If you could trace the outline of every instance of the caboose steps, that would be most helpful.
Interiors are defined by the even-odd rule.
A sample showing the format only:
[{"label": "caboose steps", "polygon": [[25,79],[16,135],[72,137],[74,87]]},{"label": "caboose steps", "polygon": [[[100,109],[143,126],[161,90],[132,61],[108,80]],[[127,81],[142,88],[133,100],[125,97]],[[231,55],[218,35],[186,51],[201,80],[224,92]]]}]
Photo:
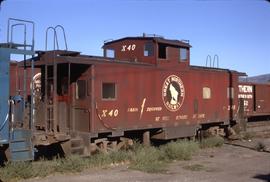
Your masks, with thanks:
[{"label": "caboose steps", "polygon": [[31,139],[31,130],[21,129],[14,129],[11,133],[11,139],[9,144],[11,161],[22,161],[33,160],[34,158],[34,152]]},{"label": "caboose steps", "polygon": [[84,154],[84,148],[83,139],[79,137],[74,137],[76,138],[71,138],[70,143],[71,154],[82,155]]}]

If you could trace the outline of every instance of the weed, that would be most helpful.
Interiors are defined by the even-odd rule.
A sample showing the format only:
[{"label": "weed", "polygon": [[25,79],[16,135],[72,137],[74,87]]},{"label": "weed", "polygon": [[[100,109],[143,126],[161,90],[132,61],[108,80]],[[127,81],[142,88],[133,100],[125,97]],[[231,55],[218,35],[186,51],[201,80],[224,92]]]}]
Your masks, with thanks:
[{"label": "weed", "polygon": [[160,172],[165,170],[166,165],[162,159],[160,150],[156,148],[152,147],[139,147],[135,152],[135,154],[131,162],[131,168],[147,172]]},{"label": "weed", "polygon": [[29,178],[38,177],[44,177],[49,175],[53,173],[57,173],[80,172],[85,169],[89,168],[98,167],[104,167],[108,166],[113,163],[128,162],[130,167],[133,169],[139,170],[147,172],[160,172],[164,171],[168,163],[173,160],[187,160],[191,159],[192,155],[199,149],[199,145],[195,142],[185,141],[179,141],[175,142],[172,142],[160,147],[146,147],[136,142],[130,150],[121,150],[116,152],[112,152],[108,154],[98,153],[92,156],[85,158],[80,157],[75,155],[69,156],[65,158],[56,158],[50,161],[46,160],[42,160],[35,162],[10,162],[6,163],[5,167],[1,168],[0,172],[1,180],[6,181],[15,181]]},{"label": "weed", "polygon": [[114,163],[126,161],[130,161],[132,158],[133,154],[134,153],[130,151],[126,151],[120,150],[121,151],[116,151],[109,154],[109,157],[112,163]]},{"label": "weed", "polygon": [[259,141],[259,143],[258,141],[255,147],[256,150],[261,152],[266,150],[266,146],[263,142]]},{"label": "weed", "polygon": [[224,139],[222,137],[218,136],[213,136],[215,137],[210,137],[202,140],[200,144],[200,147],[202,148],[206,148],[221,147],[224,143]]},{"label": "weed", "polygon": [[32,164],[28,162],[17,162],[16,164],[12,162],[7,162],[5,168],[3,169],[1,169],[0,174],[2,180],[5,181],[10,181],[12,179],[26,179],[32,177]]},{"label": "weed", "polygon": [[172,142],[171,142],[166,145],[161,147],[160,150],[161,150],[163,154],[163,158],[170,160],[190,160],[193,154],[198,151],[199,147],[198,143],[184,140],[184,141],[178,140],[180,141]]},{"label": "weed", "polygon": [[77,155],[72,155],[65,158],[59,159],[57,159],[54,161],[56,165],[55,168],[56,172],[64,173],[65,172],[80,172],[87,167],[87,160],[86,160],[81,157]]},{"label": "weed", "polygon": [[2,180],[5,181],[14,181],[22,179],[26,179],[36,177],[44,177],[54,172],[55,168],[55,164],[49,161],[41,161],[37,162],[9,162],[5,164],[5,168],[4,166],[0,171],[0,175]]},{"label": "weed", "polygon": [[92,168],[90,167],[99,167],[107,165],[109,165],[111,162],[110,156],[106,154],[102,153],[97,153],[99,154],[96,154],[87,158],[88,166],[88,167]]},{"label": "weed", "polygon": [[250,140],[250,139],[254,138],[255,134],[251,132],[246,132],[242,134],[242,139],[246,140]]}]

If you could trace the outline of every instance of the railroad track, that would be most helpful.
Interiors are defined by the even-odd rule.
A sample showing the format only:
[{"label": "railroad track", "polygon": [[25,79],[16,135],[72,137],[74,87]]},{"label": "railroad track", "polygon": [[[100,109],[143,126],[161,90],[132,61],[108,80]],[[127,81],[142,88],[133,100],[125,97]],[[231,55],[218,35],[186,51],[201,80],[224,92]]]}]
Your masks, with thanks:
[{"label": "railroad track", "polygon": [[248,122],[247,125],[247,132],[250,133],[254,134],[257,137],[270,137],[270,121],[257,121],[255,122]]}]

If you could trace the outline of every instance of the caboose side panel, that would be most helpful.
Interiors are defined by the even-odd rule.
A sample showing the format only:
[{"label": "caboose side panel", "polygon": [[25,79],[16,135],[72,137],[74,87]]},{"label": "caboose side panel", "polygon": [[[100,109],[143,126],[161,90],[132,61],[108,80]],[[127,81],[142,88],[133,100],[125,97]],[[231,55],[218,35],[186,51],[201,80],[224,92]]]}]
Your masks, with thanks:
[{"label": "caboose side panel", "polygon": [[[230,121],[230,112],[229,114],[230,103],[227,95],[227,91],[229,87],[228,73],[223,71],[211,72],[194,70],[189,72],[178,70],[160,69],[153,66],[135,66],[116,64],[105,65],[101,64],[95,66],[95,100],[97,107],[97,116],[94,124],[96,132],[105,130],[104,125],[112,129],[122,129],[126,130],[137,129],[154,128],[171,127],[183,125],[197,125],[201,123],[226,122]],[[172,82],[175,82],[174,88],[178,86],[176,90],[180,96],[177,101],[178,105],[170,104],[171,100],[165,100],[170,91],[170,86],[173,90]]]}]

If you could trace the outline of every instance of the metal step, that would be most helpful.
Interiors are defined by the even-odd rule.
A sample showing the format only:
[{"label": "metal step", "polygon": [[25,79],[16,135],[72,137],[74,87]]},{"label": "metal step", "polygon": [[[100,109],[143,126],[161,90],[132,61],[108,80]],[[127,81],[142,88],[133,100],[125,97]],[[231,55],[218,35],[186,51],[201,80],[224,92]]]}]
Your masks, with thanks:
[{"label": "metal step", "polygon": [[77,137],[73,138],[69,141],[71,141],[71,154],[82,155],[83,155],[84,151],[84,149],[83,140],[81,138]]},{"label": "metal step", "polygon": [[14,129],[11,133],[9,146],[10,148],[11,157],[11,161],[22,161],[33,160],[34,158],[34,152],[31,140],[31,130],[21,129]]},{"label": "metal step", "polygon": [[84,151],[84,147],[82,146],[78,146],[80,147],[72,147],[71,150],[71,154],[73,154],[82,155]]}]

